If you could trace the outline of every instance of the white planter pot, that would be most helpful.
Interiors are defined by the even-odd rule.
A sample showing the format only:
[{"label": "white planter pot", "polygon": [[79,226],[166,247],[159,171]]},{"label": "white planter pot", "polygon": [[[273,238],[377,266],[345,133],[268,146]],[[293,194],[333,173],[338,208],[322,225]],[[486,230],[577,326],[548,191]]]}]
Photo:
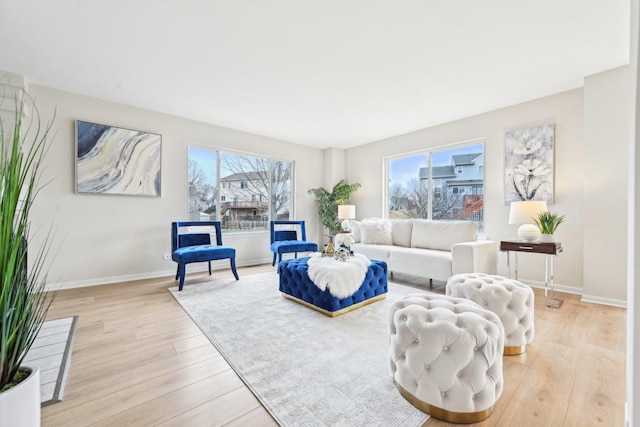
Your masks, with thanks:
[{"label": "white planter pot", "polygon": [[28,377],[16,386],[4,392],[0,393],[0,426],[25,427],[39,427],[41,423],[40,381],[39,368],[28,367],[32,372]]},{"label": "white planter pot", "polygon": [[538,240],[543,243],[552,243],[556,242],[556,238],[555,234],[540,234],[540,236]]}]

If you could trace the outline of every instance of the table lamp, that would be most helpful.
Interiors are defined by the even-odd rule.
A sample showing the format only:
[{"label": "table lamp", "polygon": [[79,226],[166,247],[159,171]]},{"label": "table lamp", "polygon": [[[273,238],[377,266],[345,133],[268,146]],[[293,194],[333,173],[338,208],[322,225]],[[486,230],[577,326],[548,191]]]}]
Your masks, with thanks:
[{"label": "table lamp", "polygon": [[547,205],[546,201],[518,201],[516,202],[512,202],[510,207],[509,224],[521,224],[517,233],[518,237],[523,241],[532,242],[538,239],[540,235],[539,229],[535,223],[535,219],[537,219],[540,212],[547,211]]},{"label": "table lamp", "polygon": [[349,231],[350,227],[349,220],[356,218],[355,213],[355,205],[338,205],[338,219],[342,219],[341,226],[344,231]]}]

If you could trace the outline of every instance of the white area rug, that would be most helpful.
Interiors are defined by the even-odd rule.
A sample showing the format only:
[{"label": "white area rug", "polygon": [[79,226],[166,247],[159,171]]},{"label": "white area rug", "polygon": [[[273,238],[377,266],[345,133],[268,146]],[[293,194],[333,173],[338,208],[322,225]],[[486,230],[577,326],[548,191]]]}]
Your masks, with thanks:
[{"label": "white area rug", "polygon": [[200,284],[185,286],[182,293],[171,287],[171,293],[229,362],[247,385],[282,426],[419,426],[429,417],[411,405],[399,394],[393,382],[388,359],[389,309],[391,303],[404,295],[420,291],[416,289],[391,283],[387,298],[335,318],[329,317],[281,296],[276,272],[242,277],[240,281],[219,279]]},{"label": "white area rug", "polygon": [[60,401],[62,398],[70,361],[74,334],[78,316],[45,321],[24,360],[22,365],[37,366],[40,370],[41,396],[41,405],[45,406]]}]

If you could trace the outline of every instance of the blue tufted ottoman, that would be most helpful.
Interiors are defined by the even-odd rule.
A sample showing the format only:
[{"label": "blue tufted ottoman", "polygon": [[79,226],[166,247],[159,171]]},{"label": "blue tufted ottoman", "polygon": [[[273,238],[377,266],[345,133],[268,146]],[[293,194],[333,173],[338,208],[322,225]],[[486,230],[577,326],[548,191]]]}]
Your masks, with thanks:
[{"label": "blue tufted ottoman", "polygon": [[335,317],[350,311],[379,300],[385,298],[388,289],[387,278],[387,264],[383,261],[371,260],[371,264],[368,269],[363,283],[357,291],[349,297],[342,299],[334,297],[327,289],[322,292],[310,279],[307,273],[308,267],[307,263],[308,257],[284,260],[278,265],[279,281],[279,288],[283,296],[305,305],[331,317]]}]

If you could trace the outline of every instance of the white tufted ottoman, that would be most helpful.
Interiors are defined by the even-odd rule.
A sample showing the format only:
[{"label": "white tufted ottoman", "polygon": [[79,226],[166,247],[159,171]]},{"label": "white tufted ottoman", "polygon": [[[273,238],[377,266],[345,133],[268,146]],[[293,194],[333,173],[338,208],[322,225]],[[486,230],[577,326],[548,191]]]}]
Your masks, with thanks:
[{"label": "white tufted ottoman", "polygon": [[516,355],[524,353],[527,345],[534,339],[534,292],[530,287],[518,281],[505,278],[501,276],[478,273],[471,274],[458,274],[451,277],[448,281],[446,287],[446,294],[455,297],[465,298],[474,301],[489,310],[497,314],[502,322],[505,332],[505,355]]},{"label": "white tufted ottoman", "polygon": [[404,398],[421,410],[436,418],[455,423],[471,423],[483,420],[491,414],[495,403],[502,393],[503,385],[503,362],[502,355],[504,336],[503,327],[497,315],[468,300],[432,294],[421,293],[409,295],[392,304],[390,311],[390,361],[395,384]]}]

